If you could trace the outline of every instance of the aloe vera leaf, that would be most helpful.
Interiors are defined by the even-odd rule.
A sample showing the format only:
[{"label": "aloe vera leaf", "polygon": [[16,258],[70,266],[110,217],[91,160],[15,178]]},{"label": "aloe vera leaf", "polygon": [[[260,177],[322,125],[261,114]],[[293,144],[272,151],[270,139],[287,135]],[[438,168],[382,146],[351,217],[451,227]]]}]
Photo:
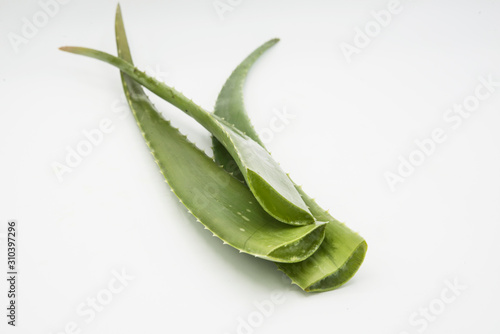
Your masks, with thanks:
[{"label": "aloe vera leaf", "polygon": [[[262,209],[248,188],[217,165],[166,120],[158,112],[146,96],[141,86],[125,74],[121,73],[123,87],[127,100],[144,138],[154,158],[171,189],[192,214],[208,229],[226,243],[241,251],[264,259],[281,262],[296,262],[305,259],[317,250],[324,236],[325,223],[317,223],[296,227],[280,223]],[[118,53],[121,58],[132,61],[120,11],[118,6],[115,25]]]},{"label": "aloe vera leaf", "polygon": [[[367,249],[367,245],[363,238],[342,223],[332,217],[328,212],[323,209],[298,186],[294,182],[295,186],[312,213],[317,220],[328,222],[324,241],[318,251],[302,262],[291,264],[277,264],[279,269],[291,278],[293,282],[306,291],[324,291],[333,289],[345,283],[356,273],[363,261]],[[267,49],[276,44],[277,40],[271,40],[259,47],[244,60],[232,73],[224,85],[218,97],[214,113],[241,130],[257,142],[263,145],[252,125],[244,107],[242,90],[249,70],[254,63]],[[217,139],[213,137],[214,156],[217,162],[226,166],[235,166],[231,156],[223,146],[219,144]]]},{"label": "aloe vera leaf", "polygon": [[313,223],[315,220],[292,183],[279,165],[264,148],[242,132],[232,126],[222,119],[206,111],[179,92],[140,71],[127,61],[103,52],[91,49],[78,47],[62,47],[61,50],[98,59],[119,68],[123,72],[157,95],[185,112],[196,120],[217,138],[230,153],[237,164],[252,192],[258,201],[267,212],[279,221],[293,225],[303,225]]},{"label": "aloe vera leaf", "polygon": [[[246,134],[260,145],[264,147],[249,119],[243,103],[243,88],[244,80],[239,79],[242,75],[247,73],[250,68],[260,55],[277,43],[280,40],[276,38],[265,43],[257,49],[241,63],[226,82],[219,95],[216,101],[215,110],[214,114],[224,119],[230,123],[235,123],[239,125],[239,130]],[[244,177],[240,171],[236,163],[230,154],[216,138],[212,137],[213,150],[215,161],[240,180],[244,181]],[[236,100],[235,96],[239,96]]]},{"label": "aloe vera leaf", "polygon": [[306,202],[309,206],[311,211],[317,219],[323,219],[328,222],[325,231],[325,237],[320,247],[314,254],[295,266],[288,263],[277,263],[278,269],[285,273],[293,282],[306,291],[317,292],[332,290],[337,288],[349,281],[357,272],[364,260],[367,249],[367,243],[359,234],[351,230],[344,224],[334,218],[299,188],[299,191]]}]

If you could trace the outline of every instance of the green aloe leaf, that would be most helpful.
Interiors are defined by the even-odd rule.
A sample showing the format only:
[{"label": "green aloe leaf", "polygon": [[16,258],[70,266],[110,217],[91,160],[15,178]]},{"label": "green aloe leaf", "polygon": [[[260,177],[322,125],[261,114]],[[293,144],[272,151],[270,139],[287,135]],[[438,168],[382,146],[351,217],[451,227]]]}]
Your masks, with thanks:
[{"label": "green aloe leaf", "polygon": [[[306,291],[324,291],[333,289],[345,283],[356,273],[363,261],[367,249],[367,245],[363,238],[342,223],[332,217],[328,212],[323,209],[298,186],[294,183],[297,190],[313,215],[317,220],[329,222],[326,227],[326,236],[319,250],[307,259],[299,263],[287,264],[278,263],[278,268],[291,278],[293,282]],[[243,87],[248,71],[258,58],[268,49],[276,43],[276,38],[264,44],[247,57],[233,72],[224,85],[218,97],[214,113],[245,133],[257,142],[264,146],[253,127],[244,107],[243,98]],[[237,175],[233,169],[236,165],[225,148],[218,142],[217,138],[213,137],[214,157],[219,164],[230,167],[229,171]]]},{"label": "green aloe leaf", "polygon": [[232,156],[252,192],[258,201],[267,212],[279,221],[293,225],[303,225],[313,223],[315,219],[290,180],[278,164],[263,147],[253,140],[246,134],[232,126],[224,120],[206,111],[179,92],[140,71],[127,61],[103,52],[91,49],[78,47],[62,47],[61,50],[98,59],[117,67],[149,90],[185,112],[196,120],[217,138]]},{"label": "green aloe leaf", "polygon": [[[272,39],[257,49],[241,63],[226,82],[219,95],[216,102],[214,114],[233,124],[237,124],[239,129],[256,142],[263,147],[264,146],[257,134],[248,117],[243,102],[243,88],[244,80],[239,79],[245,77],[247,73],[253,64],[259,57],[263,53],[268,49],[277,43],[280,39]],[[214,159],[229,172],[244,182],[244,177],[238,167],[231,155],[217,139],[218,138],[212,137],[213,147]]]},{"label": "green aloe leaf", "polygon": [[[297,227],[283,224],[272,217],[263,210],[247,187],[220,167],[193,144],[166,120],[159,113],[146,96],[141,86],[126,74],[121,73],[123,87],[127,100],[143,136],[168,184],[180,200],[203,225],[226,243],[244,252],[269,260],[286,263],[300,261],[308,257],[318,249],[324,237],[325,223],[315,223]],[[115,25],[118,56],[132,64],[131,56],[123,24],[120,8],[118,6]]]}]

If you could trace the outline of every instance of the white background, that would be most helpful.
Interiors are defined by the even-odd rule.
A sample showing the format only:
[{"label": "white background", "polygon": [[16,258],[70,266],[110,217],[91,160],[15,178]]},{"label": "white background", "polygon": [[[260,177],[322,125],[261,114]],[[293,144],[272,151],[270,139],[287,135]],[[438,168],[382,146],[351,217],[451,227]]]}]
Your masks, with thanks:
[{"label": "white background", "polygon": [[[239,333],[301,333],[306,332],[347,333],[499,333],[500,265],[498,259],[500,180],[499,120],[500,86],[457,128],[443,118],[449,108],[473,95],[481,77],[500,81],[500,3],[492,1],[446,1],[402,0],[400,12],[348,61],[341,50],[342,43],[352,44],[357,31],[374,20],[371,12],[386,9],[389,1],[233,1],[232,10],[219,16],[212,1],[121,1],[122,9],[135,62],[211,111],[223,82],[239,62],[256,47],[273,37],[282,39],[251,70],[245,90],[246,107],[258,131],[269,128],[277,109],[295,115],[281,131],[275,131],[268,147],[287,172],[336,217],[361,234],[369,245],[364,265],[350,282],[336,291],[306,295],[282,277],[273,264],[240,254],[209,234],[181,206],[165,184],[129,112],[116,106],[123,97],[118,71],[103,63],[58,51],[62,45],[88,46],[116,54],[113,31],[116,1],[74,0],[64,5],[23,44],[14,47],[10,39],[43,9],[37,1],[0,0],[0,74],[1,234],[10,218],[20,222],[18,328],[5,325],[6,281],[0,280],[1,333],[64,333],[67,324],[76,323],[78,330],[66,333],[237,333],[241,320],[262,319],[258,326]],[[436,127],[444,130],[447,138],[392,192],[384,174],[398,169],[400,155],[406,159],[418,148],[414,141],[428,138]],[[96,129],[103,119],[109,119],[114,127],[83,161],[59,181],[51,165],[65,162],[68,147],[75,149],[85,137],[82,131]],[[91,321],[76,310],[105,289],[116,271],[123,270],[134,277]],[[175,108],[154,97],[161,112],[208,153],[211,145],[208,133]],[[272,293],[283,293],[280,304],[274,304],[271,314],[259,317],[255,303],[269,302]],[[463,286],[453,302],[443,303],[441,294],[454,295],[447,288],[447,280]],[[426,321],[420,314],[431,306],[439,311]],[[5,239],[1,239],[2,260],[5,264]]]}]

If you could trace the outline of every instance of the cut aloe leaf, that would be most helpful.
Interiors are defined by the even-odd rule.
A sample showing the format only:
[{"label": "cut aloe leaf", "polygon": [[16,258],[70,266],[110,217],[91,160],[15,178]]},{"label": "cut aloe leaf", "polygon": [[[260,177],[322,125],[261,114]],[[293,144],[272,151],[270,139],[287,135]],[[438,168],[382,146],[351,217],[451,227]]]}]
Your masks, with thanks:
[{"label": "cut aloe leaf", "polygon": [[[224,119],[230,123],[235,123],[239,125],[239,130],[243,132],[263,147],[264,146],[251,123],[245,110],[243,103],[243,86],[244,80],[240,79],[243,74],[248,72],[253,63],[258,59],[260,55],[279,41],[279,39],[272,39],[264,44],[256,50],[241,63],[226,82],[219,95],[216,102],[214,114]],[[213,147],[214,159],[229,172],[244,182],[244,177],[231,155],[217,139],[218,138],[212,137]],[[237,96],[240,98],[235,98]]]},{"label": "cut aloe leaf", "polygon": [[[226,243],[241,251],[264,259],[286,263],[302,261],[318,249],[324,237],[325,224],[319,222],[298,227],[282,224],[263,210],[247,187],[220,167],[193,144],[158,113],[145,94],[142,87],[126,74],[121,73],[123,87],[127,100],[144,138],[154,158],[171,189],[192,214],[210,231]],[[132,64],[132,60],[119,7],[118,6],[115,25],[118,53],[120,57]]]},{"label": "cut aloe leaf", "polygon": [[115,66],[152,92],[174,105],[195,119],[218,139],[232,156],[252,192],[258,201],[267,212],[279,221],[293,225],[303,225],[313,223],[315,220],[292,183],[279,165],[262,146],[240,130],[236,129],[224,120],[206,111],[179,92],[140,71],[127,61],[103,52],[91,49],[78,47],[63,47],[61,50],[98,59]]},{"label": "cut aloe leaf", "polygon": [[367,243],[360,235],[350,229],[344,224],[334,218],[326,211],[316,204],[314,200],[306,195],[303,191],[300,191],[302,196],[317,219],[323,219],[328,222],[325,231],[325,237],[319,249],[312,255],[303,261],[293,265],[282,263],[277,263],[278,269],[282,271],[296,284],[306,291],[317,292],[332,290],[339,287],[344,284],[352,278],[358,270],[363,262],[367,249]]},{"label": "cut aloe leaf", "polygon": [[[333,289],[345,283],[356,273],[363,261],[367,249],[367,245],[363,238],[340,222],[332,217],[328,212],[323,209],[298,186],[293,183],[316,220],[328,221],[325,238],[319,250],[310,257],[302,262],[290,264],[277,264],[279,269],[293,280],[291,281],[307,291],[324,291]],[[222,88],[217,101],[214,113],[224,119],[235,127],[243,131],[256,142],[264,146],[253,127],[244,107],[242,90],[248,71],[255,62],[267,49],[276,44],[277,40],[271,40],[257,49],[251,54],[235,69]],[[219,164],[233,167],[228,170],[237,175],[238,173],[232,170],[236,165],[227,150],[218,142],[217,138],[213,137],[214,157]]]}]

